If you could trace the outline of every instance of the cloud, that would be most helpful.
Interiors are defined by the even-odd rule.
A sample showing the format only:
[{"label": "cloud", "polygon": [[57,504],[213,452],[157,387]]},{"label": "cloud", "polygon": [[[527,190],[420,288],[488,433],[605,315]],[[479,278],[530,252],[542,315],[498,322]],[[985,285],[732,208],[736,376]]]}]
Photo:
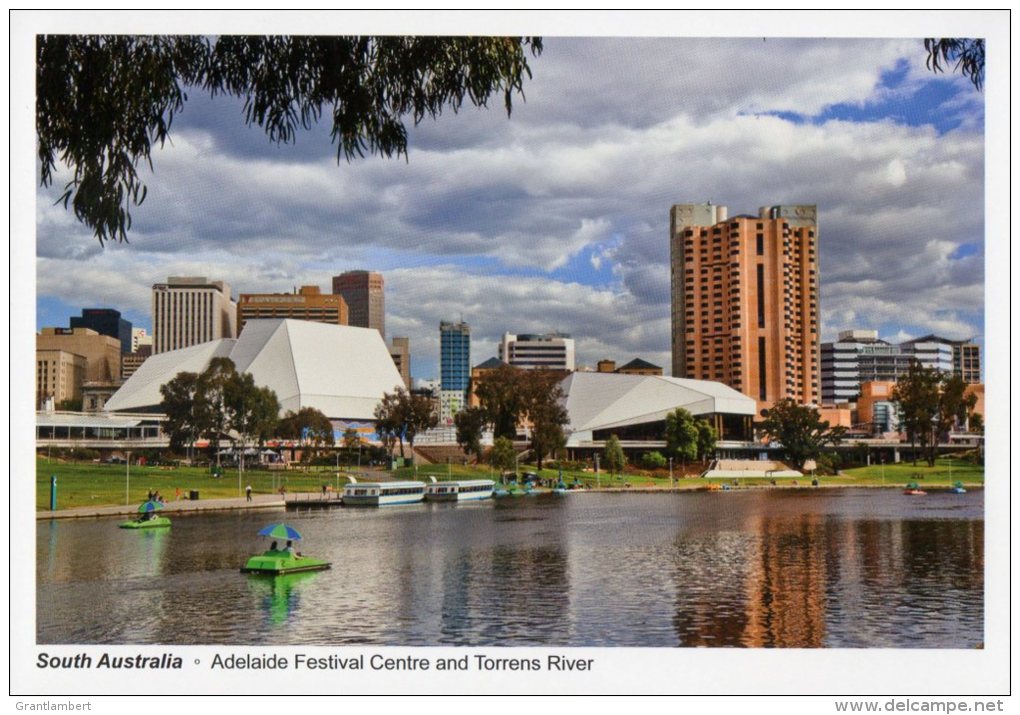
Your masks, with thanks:
[{"label": "cloud", "polygon": [[[959,250],[983,242],[984,140],[980,123],[971,122],[941,133],[923,112],[973,113],[982,97],[958,78],[933,77],[923,68],[924,50],[917,40],[547,38],[544,55],[532,62],[534,77],[509,119],[499,107],[448,114],[411,130],[409,160],[371,158],[339,165],[320,127],[291,147],[272,147],[259,130],[244,129],[233,101],[191,103],[174,124],[173,145],[154,154],[155,174],[145,176],[150,198],[135,211],[130,245],[100,245],[62,206],[53,206],[56,188],[37,192],[37,273],[40,295],[148,313],[151,285],[171,275],[203,275],[228,281],[237,292],[280,291],[306,284],[329,285],[329,277],[350,268],[382,269],[387,279],[387,325],[411,335],[414,355],[438,355],[438,320],[464,318],[474,326],[478,349],[491,355],[501,332],[561,330],[575,335],[581,360],[642,358],[669,366],[669,209],[672,204],[711,200],[743,214],[772,203],[816,203],[820,214],[821,307],[824,333],[854,327],[983,333],[983,253]],[[769,113],[790,112],[818,118],[831,105],[878,106],[895,93],[910,98],[928,81],[949,88],[940,105],[918,107],[922,121],[906,123],[892,115],[801,121]],[[431,371],[434,357],[415,364]]]}]

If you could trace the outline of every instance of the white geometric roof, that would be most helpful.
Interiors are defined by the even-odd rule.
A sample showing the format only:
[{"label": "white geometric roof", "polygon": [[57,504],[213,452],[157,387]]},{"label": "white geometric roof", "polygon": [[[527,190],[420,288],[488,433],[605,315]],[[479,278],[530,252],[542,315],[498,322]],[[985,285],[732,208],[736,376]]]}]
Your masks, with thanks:
[{"label": "white geometric roof", "polygon": [[235,340],[224,339],[150,357],[106,404],[107,411],[129,411],[159,405],[162,399],[158,388],[181,371],[202,372],[213,357],[223,356],[231,358],[239,372],[250,372],[258,386],[272,388],[281,403],[281,414],[307,407],[317,408],[330,418],[372,420],[375,408],[386,393],[404,385],[378,330],[289,319],[258,319],[248,321],[240,337]]},{"label": "white geometric roof", "polygon": [[565,405],[569,418],[569,425],[564,429],[569,433],[586,432],[664,420],[667,414],[680,406],[695,416],[714,413],[752,415],[756,413],[756,401],[729,387],[717,382],[670,377],[590,372],[575,372],[560,383],[566,397]]}]

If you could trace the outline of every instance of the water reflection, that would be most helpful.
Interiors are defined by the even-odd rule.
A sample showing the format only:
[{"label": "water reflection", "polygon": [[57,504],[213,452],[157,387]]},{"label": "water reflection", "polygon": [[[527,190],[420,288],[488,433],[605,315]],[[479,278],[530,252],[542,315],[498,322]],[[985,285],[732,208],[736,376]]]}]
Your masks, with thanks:
[{"label": "water reflection", "polygon": [[37,639],[42,643],[493,645],[808,647],[971,647],[983,642],[983,492],[916,500],[873,489],[650,495],[573,495],[567,498],[529,498],[465,505],[435,504],[376,510],[344,509],[286,514],[304,536],[303,551],[333,562],[332,570],[267,580],[240,575],[239,566],[258,546],[253,535],[268,518],[263,514],[223,513],[175,519],[173,530],[127,531],[108,520],[39,523],[37,534]]}]

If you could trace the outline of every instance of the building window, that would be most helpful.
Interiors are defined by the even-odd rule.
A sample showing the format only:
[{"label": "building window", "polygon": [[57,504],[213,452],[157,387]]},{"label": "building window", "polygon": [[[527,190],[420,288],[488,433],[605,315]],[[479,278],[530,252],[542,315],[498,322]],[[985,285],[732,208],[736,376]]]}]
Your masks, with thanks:
[{"label": "building window", "polygon": [[763,401],[767,399],[766,378],[766,344],[765,337],[758,337],[759,379],[759,399]]},{"label": "building window", "polygon": [[756,241],[757,256],[764,256],[764,236],[761,234],[757,234]]},{"label": "building window", "polygon": [[765,328],[765,308],[764,293],[765,289],[764,272],[764,266],[761,264],[757,264],[757,301],[758,323],[759,328]]}]

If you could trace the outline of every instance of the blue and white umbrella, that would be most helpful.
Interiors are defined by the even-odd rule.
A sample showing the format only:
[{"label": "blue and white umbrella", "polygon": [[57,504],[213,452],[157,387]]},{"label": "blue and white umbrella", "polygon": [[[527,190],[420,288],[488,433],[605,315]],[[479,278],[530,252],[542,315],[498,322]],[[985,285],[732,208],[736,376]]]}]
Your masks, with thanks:
[{"label": "blue and white umbrella", "polygon": [[258,532],[259,535],[277,539],[290,540],[301,540],[303,536],[295,529],[285,524],[280,523],[267,526]]}]

